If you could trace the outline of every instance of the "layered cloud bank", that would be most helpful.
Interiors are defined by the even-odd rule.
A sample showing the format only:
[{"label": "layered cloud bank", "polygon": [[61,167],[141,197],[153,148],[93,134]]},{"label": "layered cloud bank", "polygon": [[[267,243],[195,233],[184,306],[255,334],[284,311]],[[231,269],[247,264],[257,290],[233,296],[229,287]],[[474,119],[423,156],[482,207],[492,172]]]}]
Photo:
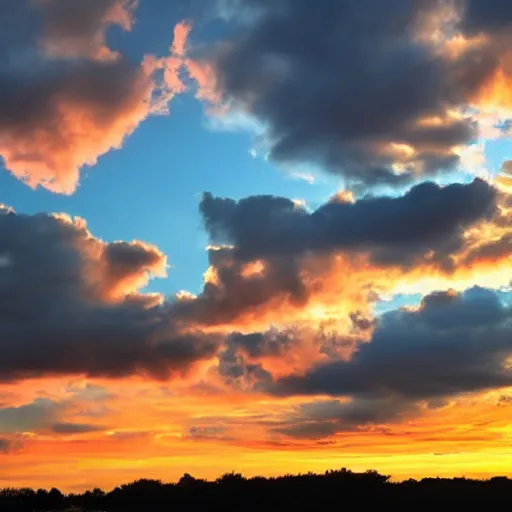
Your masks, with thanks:
[{"label": "layered cloud bank", "polygon": [[[504,285],[510,253],[507,207],[508,196],[478,178],[471,183],[440,186],[427,182],[416,186],[400,197],[366,197],[353,202],[340,201],[337,196],[312,212],[290,200],[269,196],[250,197],[237,202],[205,195],[200,205],[206,228],[214,245],[209,249],[211,266],[206,272],[203,290],[198,295],[179,293],[173,300],[142,291],[151,276],[166,276],[167,258],[155,247],[141,242],[104,242],[90,234],[84,221],[63,215],[21,215],[3,206],[0,217],[0,299],[3,304],[0,331],[6,340],[0,373],[4,380],[57,374],[119,377],[138,374],[161,378],[185,374],[194,363],[220,361],[215,371],[222,382],[227,376],[249,377],[246,372],[257,372],[268,384],[316,364],[326,364],[326,371],[338,372],[356,365],[356,373],[365,374],[355,363],[380,344],[383,330],[408,319],[427,329],[430,324],[420,321],[424,316],[469,323],[465,317],[484,323],[470,329],[492,329],[481,335],[494,339],[496,326],[484,322],[496,319],[508,326],[506,309],[492,291],[475,301],[453,292],[428,295],[438,288]],[[408,286],[414,292],[428,294],[416,313],[398,310],[383,317],[375,316],[374,309],[383,294],[393,294]],[[436,359],[436,337],[446,335],[434,325],[410,345],[420,347],[420,337]],[[408,320],[404,336],[415,330]],[[507,351],[506,335],[498,350]],[[493,358],[493,346],[490,342],[485,347]],[[397,349],[397,354],[405,354],[405,347]],[[329,388],[315,392],[331,394]],[[465,312],[464,308],[481,308]]]},{"label": "layered cloud bank", "polygon": [[512,383],[512,371],[509,359],[512,352],[511,309],[502,305],[496,294],[489,290],[474,288],[462,294],[442,292],[426,296],[416,311],[396,311],[386,314],[380,319],[369,343],[363,345],[349,361],[338,361],[316,366],[303,375],[287,377],[275,383],[275,393],[325,395],[351,397],[346,402],[329,402],[318,408],[305,408],[303,417],[294,425],[283,430],[289,434],[314,433],[314,427],[325,430],[330,428],[332,432],[364,425],[388,423],[418,414],[421,400],[439,407],[448,399],[464,393],[510,387]]}]

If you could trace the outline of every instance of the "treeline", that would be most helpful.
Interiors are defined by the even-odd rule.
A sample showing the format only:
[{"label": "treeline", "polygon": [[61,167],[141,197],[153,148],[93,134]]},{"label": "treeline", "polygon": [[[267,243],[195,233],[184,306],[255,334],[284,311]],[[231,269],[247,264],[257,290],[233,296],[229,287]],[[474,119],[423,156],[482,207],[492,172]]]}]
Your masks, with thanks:
[{"label": "treeline", "polygon": [[496,477],[486,480],[429,478],[392,483],[388,477],[372,470],[362,473],[342,469],[319,474],[288,475],[272,478],[247,478],[235,473],[226,474],[214,481],[201,480],[185,474],[178,483],[164,483],[156,480],[142,479],[117,487],[108,493],[98,489],[78,494],[63,495],[59,490],[6,489],[0,490],[0,512],[25,512],[59,510],[123,512],[204,511],[281,511],[312,510],[320,512],[326,510],[371,510],[376,507],[394,510],[462,510],[462,507],[483,508],[510,506],[512,495],[512,481],[506,477]]}]

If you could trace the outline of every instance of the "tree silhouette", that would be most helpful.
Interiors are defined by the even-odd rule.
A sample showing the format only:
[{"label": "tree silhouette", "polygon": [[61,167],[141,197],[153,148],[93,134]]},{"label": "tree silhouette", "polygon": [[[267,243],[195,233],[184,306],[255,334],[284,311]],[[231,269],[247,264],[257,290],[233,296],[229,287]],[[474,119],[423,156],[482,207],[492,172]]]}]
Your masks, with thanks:
[{"label": "tree silhouette", "polygon": [[419,480],[409,479],[400,483],[393,483],[388,476],[373,470],[359,473],[343,468],[319,474],[312,473],[266,478],[262,477],[246,478],[240,473],[225,473],[214,481],[199,480],[186,472],[177,483],[164,483],[159,480],[141,479],[117,487],[108,493],[96,487],[81,494],[64,495],[57,489],[45,490],[19,489],[7,488],[0,491],[0,512],[21,512],[65,510],[120,512],[156,512],[180,510],[266,512],[290,510],[371,510],[375,508],[398,510],[459,510],[466,508],[499,509],[512,498],[512,480],[504,476],[497,476],[487,480],[431,478]]}]

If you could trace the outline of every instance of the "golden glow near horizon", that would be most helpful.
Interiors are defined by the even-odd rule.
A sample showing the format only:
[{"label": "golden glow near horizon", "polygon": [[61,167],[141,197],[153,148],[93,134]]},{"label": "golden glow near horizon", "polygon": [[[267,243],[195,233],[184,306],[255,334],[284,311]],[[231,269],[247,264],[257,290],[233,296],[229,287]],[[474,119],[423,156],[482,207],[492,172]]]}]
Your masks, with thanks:
[{"label": "golden glow near horizon", "polygon": [[[99,486],[106,488],[141,477],[175,481],[187,472],[197,477],[212,479],[227,471],[239,471],[248,476],[319,471],[343,467],[359,470],[374,468],[397,479],[462,475],[480,477],[510,473],[509,461],[512,451],[506,448],[512,439],[512,430],[507,402],[512,396],[493,392],[474,397],[461,398],[438,409],[425,408],[420,415],[395,425],[343,432],[329,439],[281,440],[265,434],[269,425],[275,424],[296,405],[309,400],[303,398],[274,399],[261,395],[226,394],[196,390],[186,392],[138,378],[115,383],[96,382],[111,389],[111,396],[98,408],[95,422],[106,430],[86,434],[24,433],[20,435],[20,446],[15,455],[4,460],[2,480],[24,486],[52,487],[58,474],[59,486],[68,491]],[[27,384],[20,397],[20,404],[40,394],[43,387],[46,398],[65,401],[69,394],[90,388],[91,382],[84,381],[69,385],[67,391],[62,389],[63,379],[48,379]],[[95,403],[77,405],[75,414],[91,417]]]}]

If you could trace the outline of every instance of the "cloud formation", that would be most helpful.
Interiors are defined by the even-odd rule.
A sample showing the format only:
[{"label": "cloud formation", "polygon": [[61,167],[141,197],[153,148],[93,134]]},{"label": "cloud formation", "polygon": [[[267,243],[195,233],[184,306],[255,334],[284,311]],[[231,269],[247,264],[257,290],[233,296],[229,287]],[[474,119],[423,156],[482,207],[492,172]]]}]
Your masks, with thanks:
[{"label": "cloud formation", "polygon": [[212,244],[233,244],[236,257],[246,261],[283,255],[301,255],[309,252],[328,253],[337,250],[371,252],[373,261],[408,266],[415,259],[423,260],[426,253],[430,252],[439,260],[461,247],[464,229],[491,216],[496,212],[496,191],[486,182],[478,179],[467,185],[457,184],[441,187],[432,183],[423,183],[414,187],[403,196],[395,197],[366,197],[354,202],[333,200],[310,213],[302,206],[289,199],[269,196],[255,196],[236,201],[218,198],[206,193],[201,203],[201,209]]},{"label": "cloud formation", "polygon": [[249,114],[262,125],[271,159],[290,165],[307,162],[344,177],[349,186],[387,185],[402,186],[411,180],[449,170],[458,164],[462,148],[474,141],[478,133],[478,119],[467,107],[488,107],[490,96],[496,100],[500,94],[496,89],[511,80],[502,60],[511,41],[503,36],[510,15],[506,2],[488,2],[477,0],[410,0],[325,1],[315,6],[306,0],[297,1],[265,2],[258,0],[241,0],[234,3],[230,18],[230,35],[215,48],[198,49],[197,62],[212,78],[203,81],[205,88],[213,88],[228,111]]},{"label": "cloud formation", "polygon": [[233,389],[249,392],[267,392],[275,379],[309,369],[314,365],[333,361],[348,360],[358,345],[367,340],[356,331],[352,332],[337,333],[327,328],[297,324],[279,329],[275,328],[262,332],[252,332],[248,334],[233,332],[226,337],[223,348],[218,355],[218,364],[215,369],[223,384]]},{"label": "cloud formation", "polygon": [[382,315],[369,343],[361,344],[350,360],[330,362],[318,365],[302,374],[294,375],[280,379],[272,385],[274,393],[288,395],[327,395],[346,398],[344,402],[336,401],[328,402],[323,411],[325,416],[319,419],[317,406],[303,408],[301,421],[290,427],[289,433],[300,433],[303,421],[308,426],[313,419],[330,424],[334,421],[333,431],[365,425],[393,422],[412,412],[417,412],[422,401],[434,406],[461,394],[508,387],[512,385],[512,372],[508,361],[512,353],[511,334],[512,311],[508,306],[504,306],[495,292],[478,287],[459,294],[453,291],[436,293],[426,296],[417,310],[398,310]]},{"label": "cloud formation", "polygon": [[165,275],[166,258],[156,247],[138,241],[106,243],[92,236],[81,219],[73,220],[63,215],[19,215],[4,207],[0,212],[0,334],[2,354],[0,365],[0,381],[54,374],[83,374],[91,376],[119,377],[140,373],[162,378],[185,373],[196,361],[212,357],[216,351],[218,341],[215,337],[191,331],[181,333],[173,323],[168,312],[169,307],[159,295],[139,293],[139,288],[145,285],[150,275]]},{"label": "cloud formation", "polygon": [[292,412],[288,413],[280,426],[273,428],[273,432],[292,438],[301,439],[319,439],[333,436],[338,433],[362,430],[372,425],[387,424],[405,419],[413,413],[417,415],[420,411],[417,406],[393,398],[389,399],[378,398],[353,401],[329,400],[317,400],[301,404],[293,408]]},{"label": "cloud formation", "polygon": [[309,293],[301,275],[299,267],[289,258],[281,258],[269,259],[260,269],[258,264],[249,266],[237,260],[231,248],[214,248],[209,250],[209,267],[205,275],[203,289],[197,297],[185,297],[174,305],[173,314],[182,321],[194,324],[217,326],[234,326],[238,324],[251,323],[258,319],[263,323],[267,322],[267,312],[272,314],[272,304],[278,311],[288,307],[292,309],[303,306],[306,302]]},{"label": "cloud formation", "polygon": [[128,31],[132,28],[134,20],[134,12],[138,2],[131,0],[94,0],[84,3],[77,0],[36,0],[36,4],[41,9],[43,28],[41,40],[45,53],[53,57],[78,58],[87,58],[95,60],[106,60],[115,59],[118,55],[108,47],[106,39],[108,29],[114,25]]},{"label": "cloud formation", "polygon": [[0,409],[0,433],[7,434],[30,432],[48,427],[60,411],[60,404],[52,400],[40,398],[35,400],[31,403],[19,406],[5,407]]},{"label": "cloud formation", "polygon": [[[503,278],[510,250],[506,197],[486,181],[475,179],[472,183],[441,186],[428,182],[413,187],[401,196],[367,196],[354,200],[338,195],[312,212],[302,203],[282,197],[268,196],[251,196],[237,201],[205,194],[200,205],[204,223],[211,244],[204,288],[198,296],[181,301],[176,308],[182,318],[206,326],[228,326],[248,332],[252,329],[264,329],[270,324],[284,325],[295,322],[336,323],[345,330],[372,330],[371,308],[381,296],[396,293],[426,293],[449,285],[459,289],[476,284],[503,283]],[[496,274],[492,281],[485,281],[482,276],[491,268]]]},{"label": "cloud formation", "polygon": [[462,27],[465,32],[469,34],[478,34],[482,33],[491,34],[498,34],[509,28],[512,24],[512,6],[505,0],[495,0],[491,2],[484,0],[466,0],[464,7],[464,15],[462,19]]},{"label": "cloud formation", "polygon": [[[2,59],[0,67],[0,156],[10,172],[33,188],[41,186],[54,192],[70,194],[77,188],[81,167],[94,165],[99,157],[112,149],[119,148],[125,140],[149,114],[164,107],[176,92],[155,78],[155,58],[147,58],[143,63],[134,63],[109,47],[106,40],[108,28],[115,26],[128,31],[132,27],[136,2],[132,0],[95,0],[84,2],[77,0],[20,0],[0,8],[0,55]],[[166,81],[179,82],[177,70],[160,63],[166,70]]]}]

